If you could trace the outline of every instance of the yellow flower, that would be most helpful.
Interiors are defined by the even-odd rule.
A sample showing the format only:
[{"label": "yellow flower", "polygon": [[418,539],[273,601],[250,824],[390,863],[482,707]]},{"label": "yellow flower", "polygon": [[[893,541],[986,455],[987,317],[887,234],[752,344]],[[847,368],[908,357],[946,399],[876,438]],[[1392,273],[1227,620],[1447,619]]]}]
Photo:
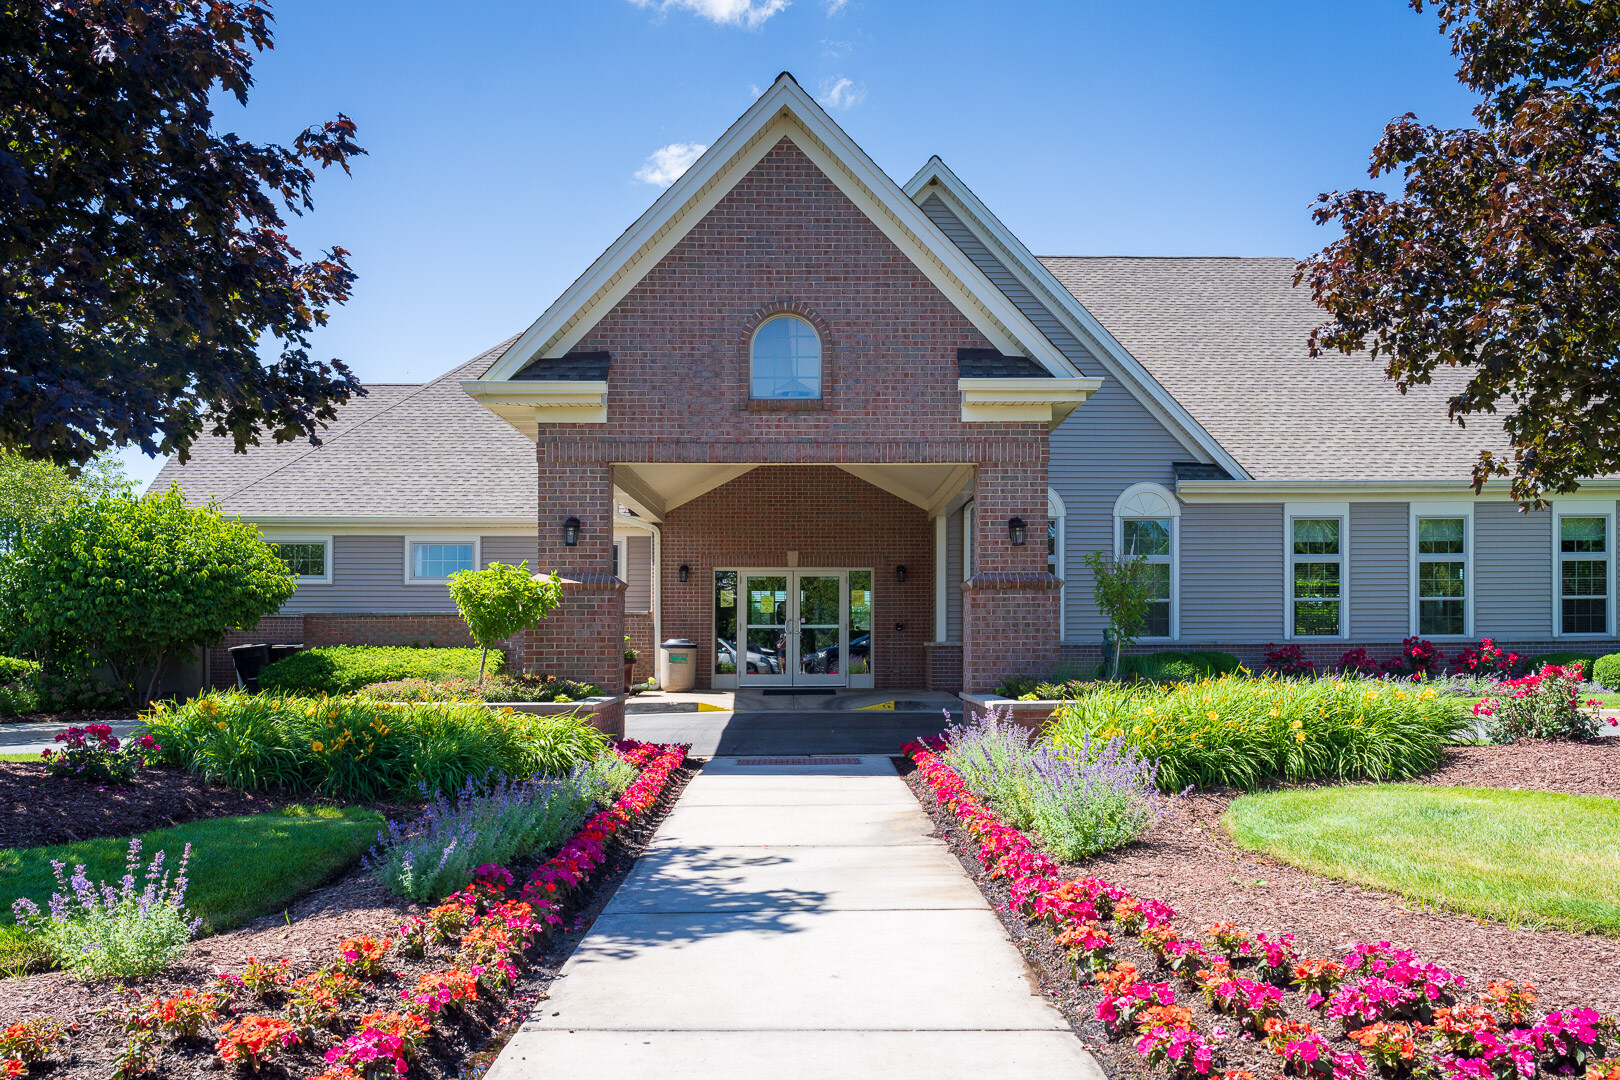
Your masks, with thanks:
[{"label": "yellow flower", "polygon": [[1395,697],[1398,699],[1403,700],[1407,697],[1407,693],[1403,690],[1399,690],[1395,692]]},{"label": "yellow flower", "polygon": [[1305,741],[1306,737],[1305,733],[1302,730],[1295,735],[1295,741],[1301,743]]},{"label": "yellow flower", "polygon": [[318,740],[311,740],[311,750],[318,754],[323,753],[325,748],[323,743]]},{"label": "yellow flower", "polygon": [[1303,722],[1297,719],[1291,722],[1291,728],[1297,731],[1303,729]]},{"label": "yellow flower", "polygon": [[1281,713],[1279,709],[1274,708],[1269,711],[1269,716],[1272,718],[1280,718]]}]

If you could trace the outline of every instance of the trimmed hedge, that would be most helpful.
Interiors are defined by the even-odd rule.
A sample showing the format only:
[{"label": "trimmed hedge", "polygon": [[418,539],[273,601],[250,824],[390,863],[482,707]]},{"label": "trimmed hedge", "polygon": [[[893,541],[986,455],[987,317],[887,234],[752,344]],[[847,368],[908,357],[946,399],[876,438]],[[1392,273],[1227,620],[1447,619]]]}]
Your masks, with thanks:
[{"label": "trimmed hedge", "polygon": [[[477,678],[481,650],[474,648],[430,648],[358,646],[330,646],[301,651],[269,665],[259,674],[259,688],[269,692],[337,695],[352,692],[374,683],[411,679],[439,680]],[[497,650],[490,653],[488,674],[499,674],[504,670],[505,654]]]},{"label": "trimmed hedge", "polygon": [[1526,670],[1532,673],[1540,671],[1545,665],[1550,664],[1565,667],[1580,665],[1583,679],[1589,681],[1593,678],[1593,668],[1597,658],[1591,654],[1575,652],[1559,652],[1529,658]]},{"label": "trimmed hedge", "polygon": [[1611,690],[1620,690],[1620,653],[1611,653],[1598,658],[1592,665],[1592,678],[1606,689]]},{"label": "trimmed hedge", "polygon": [[1122,658],[1120,664],[1120,677],[1134,677],[1153,680],[1169,679],[1192,680],[1234,673],[1242,665],[1237,657],[1228,653],[1216,651],[1197,651],[1187,652],[1168,651],[1155,653],[1129,654]]}]

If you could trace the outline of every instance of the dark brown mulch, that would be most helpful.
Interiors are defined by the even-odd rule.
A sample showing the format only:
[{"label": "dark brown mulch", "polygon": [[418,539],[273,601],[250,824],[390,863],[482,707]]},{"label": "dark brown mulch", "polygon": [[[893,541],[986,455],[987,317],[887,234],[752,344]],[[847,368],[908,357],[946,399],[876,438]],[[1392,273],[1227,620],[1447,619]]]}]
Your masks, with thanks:
[{"label": "dark brown mulch", "polygon": [[1443,764],[1419,782],[1452,786],[1475,786],[1547,791],[1567,794],[1620,797],[1620,738],[1608,737],[1588,742],[1566,742],[1523,740],[1509,745],[1452,747],[1446,750]]},{"label": "dark brown mulch", "polygon": [[[1175,908],[1180,936],[1207,938],[1204,928],[1213,921],[1230,921],[1250,930],[1293,933],[1302,955],[1340,959],[1355,941],[1388,941],[1466,977],[1471,989],[1500,978],[1534,983],[1544,1009],[1584,1005],[1612,1014],[1620,997],[1620,940],[1554,931],[1531,931],[1415,907],[1400,898],[1319,877],[1236,849],[1217,824],[1232,795],[1194,795],[1186,800],[1178,819],[1160,825],[1143,840],[1111,854],[1063,868],[1066,876],[1097,876],[1140,896],[1160,899]],[[1109,1076],[1139,1080],[1156,1077],[1128,1040],[1114,1040],[1094,1017],[1100,997],[1087,975],[1076,977],[1050,930],[1006,910],[1008,886],[985,876],[977,860],[978,844],[939,803],[907,762],[907,781],[968,873],[978,883],[1030,965],[1036,982],[1095,1054]],[[1254,1040],[1240,1036],[1234,1019],[1209,1010],[1195,990],[1181,984],[1132,938],[1117,940],[1116,959],[1136,964],[1148,980],[1176,982],[1177,1003],[1191,1007],[1203,1032],[1223,1031],[1228,1037],[1217,1041],[1227,1068],[1246,1068],[1258,1076],[1280,1074],[1279,1059]],[[1289,991],[1285,1006],[1290,1017],[1312,1019],[1298,991]]]},{"label": "dark brown mulch", "polygon": [[203,818],[262,813],[299,800],[294,796],[273,792],[244,793],[209,785],[192,773],[172,768],[143,768],[130,788],[117,788],[49,776],[41,765],[30,762],[0,762],[0,848],[21,848],[83,840],[103,836],[123,836]]},{"label": "dark brown mulch", "polygon": [[[296,977],[329,962],[340,939],[361,934],[391,935],[403,919],[426,908],[394,896],[375,883],[364,868],[356,868],[337,882],[308,894],[285,912],[263,917],[237,930],[196,942],[178,962],[161,974],[127,984],[145,995],[171,996],[187,986],[207,988],[219,973],[239,971],[250,955],[261,960],[290,959]],[[410,1066],[411,1080],[475,1080],[546,993],[551,981],[616,890],[696,769],[687,766],[673,773],[656,807],[617,837],[588,891],[565,916],[566,930],[549,932],[530,956],[511,997],[499,1006],[482,1001],[448,1030],[436,1028]],[[116,982],[81,983],[66,973],[54,972],[0,982],[0,1026],[23,1019],[47,1016],[80,1026],[65,1045],[29,1074],[59,1077],[107,1077],[124,1042]],[[391,976],[369,983],[362,1011],[395,1011],[401,987],[414,986],[419,975],[449,967],[449,954],[440,947],[419,960],[390,953]],[[215,1080],[222,1072],[210,1042],[167,1046],[155,1075],[160,1080]],[[294,1050],[254,1074],[256,1080],[294,1080],[324,1071],[323,1052],[338,1041],[335,1033],[323,1032],[314,1045]],[[509,867],[521,883],[538,859]],[[244,1011],[278,1015],[280,1008],[272,1003]]]},{"label": "dark brown mulch", "polygon": [[138,720],[138,712],[125,706],[103,709],[31,712],[0,717],[0,724],[20,724],[73,725],[82,726],[92,723],[111,723]]}]

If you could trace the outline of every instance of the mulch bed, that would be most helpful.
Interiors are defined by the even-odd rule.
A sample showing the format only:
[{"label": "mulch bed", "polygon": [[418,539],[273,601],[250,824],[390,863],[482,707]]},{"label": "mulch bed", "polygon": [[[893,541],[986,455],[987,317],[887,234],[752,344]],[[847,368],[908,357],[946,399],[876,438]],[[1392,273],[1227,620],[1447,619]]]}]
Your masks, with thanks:
[{"label": "mulch bed", "polygon": [[275,792],[244,793],[209,785],[192,773],[172,768],[142,768],[133,787],[117,788],[49,776],[40,764],[29,762],[0,762],[0,848],[24,848],[111,836],[127,836],[162,827],[210,817],[257,814],[309,798]]},{"label": "mulch bed", "polygon": [[[1235,848],[1218,823],[1236,792],[1194,794],[1183,799],[1177,816],[1126,848],[1063,868],[1064,877],[1098,877],[1141,897],[1163,900],[1175,910],[1181,936],[1207,938],[1206,925],[1223,920],[1248,930],[1294,934],[1301,956],[1342,959],[1356,941],[1387,941],[1466,978],[1471,992],[1498,978],[1525,981],[1537,987],[1539,1008],[1590,1007],[1612,1015],[1620,1004],[1620,941],[1589,934],[1529,930],[1422,907],[1401,897],[1326,878]],[[1052,932],[1004,909],[1009,896],[1005,882],[988,878],[978,864],[978,842],[944,810],[908,760],[899,764],[910,786],[967,872],[979,885],[1032,968],[1036,982],[1065,1015],[1111,1077],[1156,1077],[1127,1039],[1114,1041],[1094,1016],[1101,997],[1085,975],[1077,980]],[[1501,747],[1458,748],[1426,782],[1563,791],[1558,761],[1570,763],[1581,794],[1620,794],[1620,777],[1599,775],[1604,760],[1620,765],[1619,746],[1521,744]],[[1216,1043],[1226,1052],[1227,1068],[1247,1068],[1257,1076],[1280,1074],[1280,1059],[1257,1043],[1232,1038]],[[1237,1031],[1235,1020],[1207,1009],[1198,993],[1177,982],[1177,1003],[1192,1007],[1200,1030]],[[1176,982],[1134,938],[1116,938],[1118,960],[1135,963],[1148,979]],[[1299,993],[1289,993],[1289,1015],[1305,1016]]]},{"label": "mulch bed", "polygon": [[[285,912],[263,917],[237,930],[196,942],[181,959],[162,973],[125,984],[145,995],[171,996],[186,987],[208,988],[220,972],[240,970],[249,957],[290,960],[296,977],[329,962],[338,941],[358,934],[391,935],[407,916],[423,914],[427,907],[399,898],[374,882],[361,866],[331,885],[311,892]],[[654,810],[641,816],[614,839],[609,857],[571,913],[565,929],[546,934],[532,953],[510,997],[499,1006],[482,999],[452,1029],[435,1028],[409,1066],[412,1080],[475,1080],[546,993],[552,980],[620,884],[696,769],[688,765],[673,773]],[[105,1078],[125,1040],[116,1007],[118,982],[81,983],[67,973],[53,972],[0,983],[0,1026],[23,1019],[46,1016],[80,1026],[66,1044],[30,1074]],[[368,984],[363,1011],[397,1009],[400,988],[414,985],[419,975],[447,968],[450,952],[435,946],[421,960],[390,953],[391,975]],[[222,1067],[210,1042],[199,1041],[195,1046],[168,1046],[156,1075],[166,1080],[216,1078]],[[340,1040],[328,1031],[317,1045],[290,1052],[256,1072],[254,1080],[293,1080],[322,1072],[324,1051]],[[509,866],[520,883],[542,859],[538,857]]]},{"label": "mulch bed", "polygon": [[1509,745],[1452,747],[1447,750],[1445,760],[1437,770],[1419,779],[1421,783],[1534,790],[1580,795],[1620,797],[1620,738],[1607,737],[1587,742],[1568,742],[1523,740]]}]

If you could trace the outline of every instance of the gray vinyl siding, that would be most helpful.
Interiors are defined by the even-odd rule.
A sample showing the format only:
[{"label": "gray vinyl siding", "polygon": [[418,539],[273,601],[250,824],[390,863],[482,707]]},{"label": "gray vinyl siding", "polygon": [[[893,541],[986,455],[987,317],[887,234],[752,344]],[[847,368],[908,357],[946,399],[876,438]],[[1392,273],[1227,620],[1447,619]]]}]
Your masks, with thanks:
[{"label": "gray vinyl siding", "polygon": [[625,566],[620,570],[628,585],[625,597],[625,611],[630,612],[650,612],[652,603],[652,537],[648,535],[628,535],[625,540]]},{"label": "gray vinyl siding", "polygon": [[1256,643],[1280,639],[1283,632],[1283,508],[1281,504],[1188,504],[1183,507],[1180,529],[1181,547],[1180,568],[1181,638],[1193,642]]},{"label": "gray vinyl siding", "polygon": [[[1105,375],[1103,385],[1051,435],[1049,483],[1065,503],[1064,585],[1064,641],[1099,641],[1106,622],[1093,603],[1091,577],[1083,562],[1087,552],[1094,550],[1112,551],[1114,506],[1121,492],[1138,482],[1156,482],[1174,491],[1173,462],[1191,460],[1196,456],[1117,380]],[[930,196],[920,205],[933,221],[1077,369],[1088,375],[1104,375],[1101,363],[1035,295],[1011,272],[938,197]],[[954,589],[950,591],[947,624],[953,640],[960,640],[960,597]],[[953,518],[956,541],[960,545],[961,530]]]},{"label": "gray vinyl siding", "polygon": [[1102,369],[1092,354],[1034,295],[1003,263],[993,255],[964,223],[935,195],[922,202],[922,209],[934,222],[1043,334],[1048,340],[1086,375],[1099,375]]},{"label": "gray vinyl siding", "polygon": [[1548,509],[1520,515],[1516,504],[1480,502],[1474,505],[1474,636],[1498,636],[1512,640],[1550,637],[1553,631],[1552,518]]},{"label": "gray vinyl siding", "polygon": [[946,581],[945,586],[946,608],[946,641],[962,642],[962,592],[960,586],[963,579],[964,561],[964,547],[963,510],[959,509],[947,518],[946,537]]},{"label": "gray vinyl siding", "polygon": [[1124,387],[1114,380],[1105,380],[1099,391],[1071,414],[1049,438],[1049,482],[1064,502],[1065,641],[1100,641],[1106,622],[1093,603],[1091,575],[1083,560],[1093,550],[1112,551],[1114,542],[1114,508],[1119,496],[1127,487],[1140,482],[1155,482],[1174,492],[1175,482],[1172,462],[1189,458],[1187,452]]},{"label": "gray vinyl siding", "polygon": [[[283,613],[430,614],[457,611],[445,584],[404,584],[405,537],[338,535],[332,539],[332,583],[328,585],[302,585],[282,608]],[[483,566],[496,562],[516,564],[526,559],[532,568],[536,564],[538,543],[535,537],[509,536],[480,537],[480,552]]]},{"label": "gray vinyl siding", "polygon": [[1358,639],[1404,638],[1410,631],[1410,538],[1409,509],[1406,503],[1351,503],[1349,508],[1348,573],[1349,636]]}]

